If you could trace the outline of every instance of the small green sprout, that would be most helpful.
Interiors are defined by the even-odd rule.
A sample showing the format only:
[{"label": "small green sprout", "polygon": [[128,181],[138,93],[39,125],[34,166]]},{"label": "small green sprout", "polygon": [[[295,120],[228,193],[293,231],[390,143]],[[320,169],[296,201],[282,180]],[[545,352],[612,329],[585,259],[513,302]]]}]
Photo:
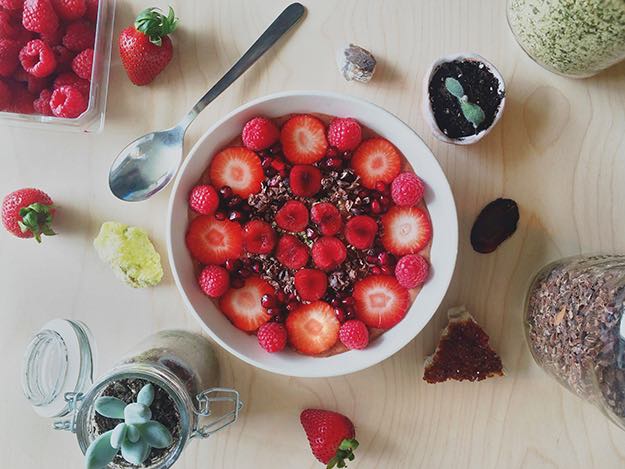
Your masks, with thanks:
[{"label": "small green sprout", "polygon": [[95,401],[95,409],[98,414],[111,419],[124,419],[124,422],[120,423],[113,429],[100,435],[91,443],[86,452],[86,469],[102,469],[111,463],[120,450],[123,458],[129,463],[139,466],[146,460],[150,453],[152,448],[168,448],[174,441],[169,430],[159,422],[151,420],[152,414],[150,407],[154,399],[154,389],[152,384],[147,384],[139,392],[137,396],[137,403],[127,404],[116,397],[102,396]]},{"label": "small green sprout", "polygon": [[469,121],[476,129],[485,119],[485,113],[479,105],[469,102],[468,99],[460,82],[454,78],[449,77],[445,79],[445,86],[448,92],[457,98],[463,114],[466,120]]}]

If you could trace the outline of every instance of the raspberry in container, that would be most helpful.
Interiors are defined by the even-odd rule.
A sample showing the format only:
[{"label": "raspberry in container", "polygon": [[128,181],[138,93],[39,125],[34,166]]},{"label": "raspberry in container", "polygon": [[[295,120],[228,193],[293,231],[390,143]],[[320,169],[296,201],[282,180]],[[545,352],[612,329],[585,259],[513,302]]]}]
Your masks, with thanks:
[{"label": "raspberry in container", "polygon": [[[72,5],[57,1],[45,2],[25,2],[24,6],[14,10],[2,12],[11,25],[12,37],[0,39],[0,49],[3,59],[0,64],[0,121],[11,125],[41,128],[61,131],[100,132],[104,126],[111,54],[115,0],[86,0],[78,10]],[[43,12],[32,10],[44,8]]]}]

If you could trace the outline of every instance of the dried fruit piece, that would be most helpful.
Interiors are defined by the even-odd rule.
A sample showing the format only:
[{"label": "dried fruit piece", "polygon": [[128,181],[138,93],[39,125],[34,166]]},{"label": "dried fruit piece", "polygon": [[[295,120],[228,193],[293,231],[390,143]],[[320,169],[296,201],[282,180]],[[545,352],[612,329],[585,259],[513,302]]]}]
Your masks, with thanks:
[{"label": "dried fruit piece", "polygon": [[442,334],[438,345],[434,354],[426,359],[423,379],[429,383],[433,384],[451,380],[464,381],[462,380],[479,381],[492,377],[504,375],[501,359],[489,345],[489,337],[477,323],[464,307],[457,307],[448,311],[449,322]]},{"label": "dried fruit piece", "polygon": [[347,81],[354,80],[365,83],[369,82],[373,76],[377,63],[375,57],[367,50],[359,46],[350,43],[350,44],[340,49],[337,53],[337,64],[341,73]]},{"label": "dried fruit piece", "polygon": [[503,242],[511,236],[516,231],[519,218],[519,211],[515,200],[499,198],[489,204],[481,211],[476,220],[471,231],[471,243],[475,251],[482,253],[488,253],[492,252]]}]

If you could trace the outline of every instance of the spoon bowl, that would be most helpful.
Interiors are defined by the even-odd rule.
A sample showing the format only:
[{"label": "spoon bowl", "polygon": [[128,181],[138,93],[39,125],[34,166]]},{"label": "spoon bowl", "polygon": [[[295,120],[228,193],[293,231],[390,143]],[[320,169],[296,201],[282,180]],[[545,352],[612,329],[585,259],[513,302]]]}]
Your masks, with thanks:
[{"label": "spoon bowl", "polygon": [[184,131],[179,125],[167,130],[149,133],[137,139],[122,150],[111,166],[109,177],[109,186],[114,195],[122,200],[130,202],[142,201],[150,197],[168,185],[175,175],[182,159]]}]

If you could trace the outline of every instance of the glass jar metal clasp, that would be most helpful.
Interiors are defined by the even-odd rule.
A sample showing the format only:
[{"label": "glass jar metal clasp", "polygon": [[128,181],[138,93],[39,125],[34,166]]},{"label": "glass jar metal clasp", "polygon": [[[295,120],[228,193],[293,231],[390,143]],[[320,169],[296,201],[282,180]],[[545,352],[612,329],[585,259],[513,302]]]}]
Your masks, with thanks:
[{"label": "glass jar metal clasp", "polygon": [[70,420],[58,420],[54,422],[53,427],[56,430],[60,430],[69,431],[75,433],[76,429],[76,425],[77,411],[80,406],[80,404],[84,397],[84,393],[67,392],[64,396],[65,401],[68,403],[68,412],[66,415],[70,416]]},{"label": "glass jar metal clasp", "polygon": [[197,427],[192,434],[191,438],[199,437],[200,438],[206,438],[233,423],[237,421],[243,403],[240,399],[239,392],[230,388],[221,388],[217,387],[208,389],[200,393],[195,397],[198,402],[198,410],[196,410],[196,414],[201,417],[205,417],[214,416],[214,404],[231,403],[232,405],[231,410],[223,410],[224,413],[206,425]]}]

